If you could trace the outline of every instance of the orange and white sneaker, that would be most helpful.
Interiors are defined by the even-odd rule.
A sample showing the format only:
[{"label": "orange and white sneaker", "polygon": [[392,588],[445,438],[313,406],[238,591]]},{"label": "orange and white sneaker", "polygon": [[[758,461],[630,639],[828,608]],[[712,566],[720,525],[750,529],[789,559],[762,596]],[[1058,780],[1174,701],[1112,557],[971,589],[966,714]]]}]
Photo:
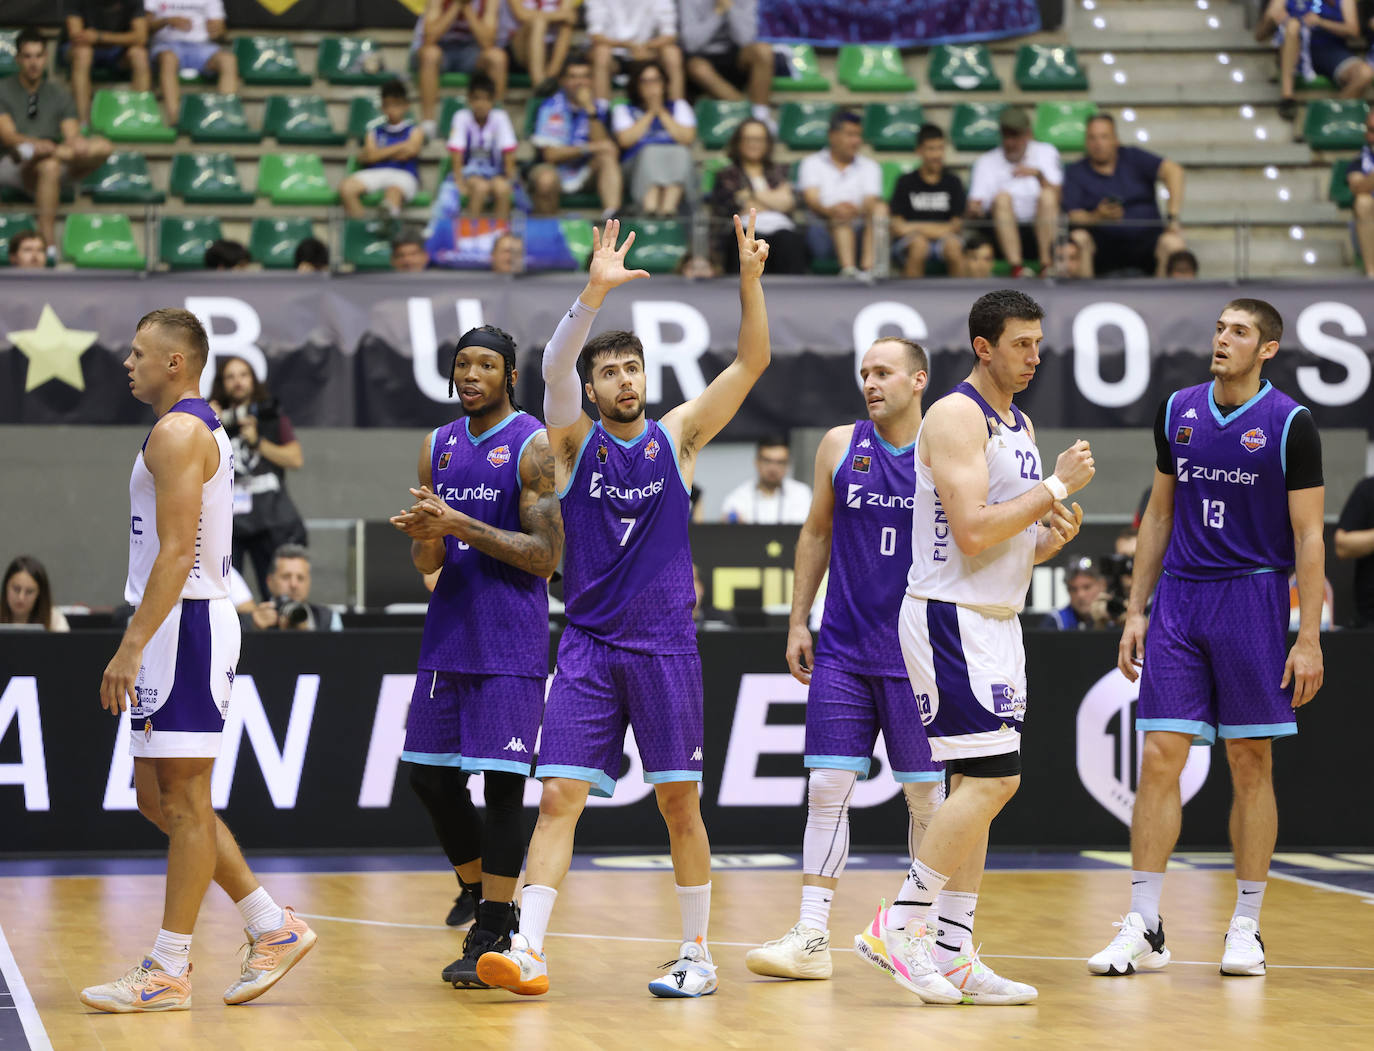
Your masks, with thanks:
[{"label": "orange and white sneaker", "polygon": [[532,949],[524,936],[516,933],[511,936],[510,948],[504,952],[486,952],[479,958],[476,969],[478,978],[489,986],[500,987],[521,995],[540,995],[546,993],[549,987],[547,964],[543,954]]},{"label": "orange and white sneaker", "polygon": [[92,1008],[109,1013],[130,1013],[184,1010],[192,1007],[192,994],[189,964],[184,976],[174,976],[163,970],[160,964],[149,956],[124,975],[110,983],[83,989],[79,995],[81,1002]]},{"label": "orange and white sneaker", "polygon": [[255,938],[247,930],[249,941],[240,977],[225,993],[223,999],[226,1004],[233,1005],[246,1003],[265,993],[308,953],[317,941],[317,936],[305,922],[297,918],[289,906],[283,909],[284,924],[276,930],[267,932]]}]

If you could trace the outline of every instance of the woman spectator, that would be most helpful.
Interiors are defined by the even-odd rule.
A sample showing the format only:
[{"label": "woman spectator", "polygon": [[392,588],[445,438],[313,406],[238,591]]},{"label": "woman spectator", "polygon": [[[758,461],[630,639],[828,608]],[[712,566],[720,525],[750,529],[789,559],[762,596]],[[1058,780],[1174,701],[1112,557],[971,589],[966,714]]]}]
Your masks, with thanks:
[{"label": "woman spectator", "polygon": [[724,249],[728,238],[728,249],[720,252],[727,272],[738,272],[738,260],[731,216],[736,214],[746,217],[751,206],[757,210],[755,230],[758,236],[769,241],[769,272],[798,274],[807,272],[808,254],[805,240],[790,217],[796,201],[786,166],[772,162],[773,136],[767,124],[754,118],[742,122],[733,133],[725,151],[732,164],[718,173],[709,199],[717,232],[717,243]]},{"label": "woman spectator", "polygon": [[666,74],[658,62],[648,62],[638,67],[631,77],[628,90],[629,103],[616,105],[611,114],[612,132],[622,153],[622,163],[633,201],[646,216],[674,217],[694,174],[690,144],[697,138],[694,111],[684,100],[668,100],[666,94]]},{"label": "woman spectator", "polygon": [[0,595],[0,623],[41,624],[50,632],[69,632],[70,628],[65,616],[53,604],[47,572],[41,562],[31,556],[20,555],[11,562],[6,570]]}]

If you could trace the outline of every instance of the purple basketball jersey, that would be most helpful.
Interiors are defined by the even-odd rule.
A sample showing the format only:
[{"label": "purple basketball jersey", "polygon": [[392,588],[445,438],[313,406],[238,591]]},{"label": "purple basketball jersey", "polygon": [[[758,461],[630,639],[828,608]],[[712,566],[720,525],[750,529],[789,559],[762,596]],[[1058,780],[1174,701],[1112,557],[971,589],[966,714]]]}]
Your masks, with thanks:
[{"label": "purple basketball jersey", "polygon": [[[426,615],[419,662],[420,669],[450,672],[545,677],[548,667],[548,601],[546,580],[487,555],[451,536],[445,538],[445,560]],[[527,444],[544,426],[528,413],[515,412],[477,438],[471,435],[466,417],[435,430],[431,450],[432,489],[451,507],[499,529],[520,531],[520,461]]]},{"label": "purple basketball jersey", "polygon": [[688,527],[690,515],[690,492],[680,473],[673,441],[657,422],[646,418],[644,432],[632,441],[617,440],[597,422],[581,446],[569,484],[559,493],[565,528],[564,593],[568,622],[600,641],[634,651],[659,654],[695,653],[697,648],[692,614],[695,601]]},{"label": "purple basketball jersey", "polygon": [[1285,477],[1287,432],[1295,415],[1308,410],[1264,381],[1258,394],[1226,417],[1217,409],[1210,383],[1182,389],[1171,396],[1165,410],[1165,427],[1176,475],[1172,534],[1163,561],[1163,571],[1184,579],[1219,579],[1266,571],[1290,572],[1295,556]]},{"label": "purple basketball jersey", "polygon": [[852,672],[905,678],[906,672],[898,638],[897,623],[911,560],[911,524],[916,484],[914,442],[900,449],[883,440],[869,419],[856,422],[849,446],[832,476],[835,495],[829,578],[821,631],[816,648],[816,659]]}]

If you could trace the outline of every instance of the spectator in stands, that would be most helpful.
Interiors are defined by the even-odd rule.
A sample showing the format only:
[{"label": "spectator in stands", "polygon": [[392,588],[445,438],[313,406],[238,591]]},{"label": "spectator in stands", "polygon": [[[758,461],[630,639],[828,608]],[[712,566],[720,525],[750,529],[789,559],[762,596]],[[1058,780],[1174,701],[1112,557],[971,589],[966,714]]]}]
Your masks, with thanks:
[{"label": "spectator in stands", "polygon": [[69,632],[70,627],[63,613],[53,603],[52,594],[46,569],[38,559],[24,554],[13,559],[5,571],[3,582],[0,586],[0,624],[40,624],[49,632]]},{"label": "spectator in stands", "polygon": [[987,279],[991,277],[995,260],[995,250],[990,238],[979,232],[973,231],[965,238],[963,246],[963,276],[978,279]]},{"label": "spectator in stands", "polygon": [[367,213],[361,198],[367,194],[380,192],[382,196],[381,210],[393,219],[399,216],[404,205],[414,198],[419,188],[418,159],[424,144],[424,134],[409,114],[409,99],[405,84],[397,78],[381,85],[380,104],[384,122],[370,129],[366,134],[358,159],[359,170],[346,177],[339,186],[341,202],[347,216],[361,218]]},{"label": "spectator in stands", "polygon": [[1190,251],[1185,249],[1171,253],[1165,261],[1165,277],[1170,279],[1191,280],[1196,279],[1198,275],[1198,262],[1196,256]]},{"label": "spectator in stands", "polygon": [[1069,604],[1049,614],[1044,618],[1043,627],[1049,630],[1060,630],[1071,631],[1110,627],[1104,600],[1107,593],[1106,580],[1092,558],[1082,557],[1072,561],[1066,571],[1065,580],[1069,595]]},{"label": "spectator in stands", "polygon": [[726,495],[722,507],[722,517],[724,522],[750,524],[802,524],[809,512],[812,493],[810,487],[790,476],[790,451],[786,438],[775,434],[761,439],[757,444],[755,461],[756,479],[744,482]]},{"label": "spectator in stands", "polygon": [[1092,276],[1086,270],[1085,252],[1078,241],[1070,239],[1055,242],[1054,251],[1054,263],[1047,276],[1070,280],[1082,279]]},{"label": "spectator in stands", "polygon": [[294,263],[296,271],[309,273],[322,272],[328,272],[330,263],[329,249],[325,243],[314,237],[307,237],[298,244],[294,254]]},{"label": "spectator in stands", "polygon": [[287,543],[276,549],[273,559],[273,567],[268,577],[269,599],[259,604],[251,615],[254,626],[263,630],[342,631],[341,617],[336,610],[309,601],[312,582],[309,550],[299,544]]},{"label": "spectator in stands", "polygon": [[[712,279],[721,275],[721,271],[709,256],[698,255],[689,251],[683,255],[674,268],[674,273],[690,281],[705,279]],[[697,505],[694,500],[693,509]]]},{"label": "spectator in stands", "polygon": [[805,203],[820,221],[808,224],[806,234],[813,259],[838,259],[841,277],[871,282],[874,259],[873,220],[888,209],[882,198],[882,172],[876,161],[859,153],[861,142],[861,121],[856,113],[839,109],[831,116],[827,147],[805,158],[800,165],[798,183]]},{"label": "spectator in stands", "polygon": [[1353,222],[1355,235],[1366,277],[1374,277],[1374,111],[1365,117],[1365,143],[1360,153],[1347,167],[1345,176],[1353,197]]},{"label": "spectator in stands", "polygon": [[516,234],[507,232],[500,235],[493,244],[491,255],[491,272],[502,274],[514,274],[524,271],[524,243]]},{"label": "spectator in stands", "polygon": [[209,404],[219,415],[234,450],[234,508],[231,558],[233,565],[241,570],[245,554],[251,559],[260,586],[267,595],[271,555],[284,543],[306,543],[306,528],[285,487],[286,470],[299,470],[304,462],[302,449],[290,420],[276,399],[243,358],[221,357],[218,361]]},{"label": "spectator in stands", "polygon": [[47,261],[46,254],[46,243],[42,235],[35,231],[22,231],[9,238],[7,250],[9,267],[27,269],[45,269]]},{"label": "spectator in stands", "polygon": [[669,98],[665,93],[666,77],[662,65],[652,61],[638,66],[631,74],[628,103],[614,106],[611,117],[611,127],[621,154],[624,175],[629,184],[631,199],[641,212],[649,216],[676,217],[688,185],[694,178],[694,165],[690,145],[696,139],[696,123],[693,109],[683,98]]},{"label": "spectator in stands", "polygon": [[468,87],[467,106],[454,114],[447,144],[454,172],[465,203],[465,213],[472,218],[480,217],[490,199],[494,218],[500,221],[509,220],[513,191],[517,180],[515,152],[518,144],[512,122],[504,109],[494,108],[495,90],[491,79],[480,73],[472,76]]},{"label": "spectator in stands", "polygon": [[509,44],[516,60],[529,72],[536,95],[550,95],[557,86],[557,78],[569,53],[574,28],[576,24],[579,0],[506,0],[516,26]]},{"label": "spectator in stands", "polygon": [[624,61],[639,63],[656,60],[666,72],[668,99],[682,99],[686,95],[682,54],[676,38],[678,20],[676,0],[586,0],[587,33],[590,40],[594,87],[598,101],[607,102],[611,97],[611,80],[617,66]]},{"label": "spectator in stands", "polygon": [[427,137],[437,137],[437,115],[441,73],[485,73],[495,85],[495,97],[499,100],[505,97],[509,64],[503,37],[505,30],[500,18],[503,0],[426,0],[424,12],[416,24],[412,46],[412,60],[417,70],[421,103],[422,127]]},{"label": "spectator in stands", "polygon": [[1359,98],[1374,80],[1374,69],[1367,58],[1349,48],[1348,43],[1361,36],[1357,0],[1270,0],[1256,28],[1256,37],[1266,41],[1277,29],[1280,36],[1279,57],[1281,98],[1279,113],[1284,120],[1292,120],[1298,111],[1293,86],[1299,69],[1306,80],[1321,75],[1339,87],[1342,98]]},{"label": "spectator in stands", "polygon": [[963,276],[963,254],[960,236],[966,203],[965,187],[955,174],[945,169],[946,141],[943,131],[936,125],[927,123],[920,127],[917,137],[918,168],[897,178],[889,204],[894,263],[901,267],[904,278],[923,277],[928,257],[943,262],[951,276]]},{"label": "spectator in stands", "polygon": [[773,121],[769,107],[773,76],[774,58],[771,46],[757,40],[758,0],[678,0],[682,49],[686,56],[686,71],[689,78],[707,94],[716,99],[736,101],[748,98],[754,117],[767,123]]},{"label": "spectator in stands", "polygon": [[151,34],[150,57],[157,67],[168,123],[175,126],[180,114],[180,81],[183,74],[218,77],[217,91],[231,95],[238,91],[238,69],[234,51],[227,45],[224,0],[144,0],[144,6],[150,19],[148,30]]},{"label": "spectator in stands", "polygon": [[69,91],[46,74],[48,60],[46,40],[37,29],[30,27],[21,30],[16,39],[17,74],[0,80],[0,186],[21,190],[36,201],[38,227],[54,260],[56,240],[55,221],[63,182],[76,182],[100,167],[111,152],[111,144],[102,137],[82,137],[74,100]]},{"label": "spectator in stands", "polygon": [[425,240],[420,234],[411,232],[402,234],[393,240],[391,252],[391,263],[393,271],[402,272],[421,272],[429,268],[430,260]]},{"label": "spectator in stands", "polygon": [[998,255],[1009,263],[1013,278],[1026,274],[1024,262],[1029,256],[1044,268],[1052,261],[1052,246],[1058,221],[1059,191],[1064,178],[1057,148],[1033,139],[1028,117],[1023,109],[1008,105],[1000,115],[1001,145],[979,157],[973,166],[969,191],[968,216],[975,219],[991,218]]},{"label": "spectator in stands", "polygon": [[63,47],[70,70],[71,89],[75,98],[80,124],[89,124],[92,93],[91,74],[93,67],[119,75],[128,74],[131,88],[138,92],[152,89],[148,45],[148,21],[142,0],[66,0],[65,34],[66,42]]},{"label": "spectator in stands", "polygon": [[[1178,221],[1184,198],[1184,173],[1181,165],[1140,148],[1120,145],[1113,117],[1100,113],[1090,118],[1086,129],[1084,158],[1067,166],[1063,176],[1063,208],[1067,212],[1073,239],[1084,252],[1086,276],[1145,274],[1164,277],[1168,256],[1187,247]],[[1165,185],[1169,195],[1167,226],[1161,218],[1156,195],[1156,181]]]},{"label": "spectator in stands", "polygon": [[560,90],[542,103],[538,110],[532,140],[542,161],[529,174],[530,194],[534,213],[538,215],[558,215],[560,195],[579,193],[594,182],[603,206],[603,218],[609,218],[620,210],[623,184],[617,149],[608,129],[609,115],[608,104],[595,100],[592,89],[591,67],[585,55],[574,54],[566,61],[560,81]]},{"label": "spectator in stands", "polygon": [[242,243],[232,240],[220,239],[212,242],[206,249],[204,260],[205,269],[218,271],[245,270],[251,266],[251,259],[247,248]]},{"label": "spectator in stands", "polygon": [[1374,626],[1374,477],[1368,477],[1358,482],[1343,507],[1334,536],[1334,547],[1337,559],[1354,561],[1354,595],[1355,609],[1354,626]]},{"label": "spectator in stands", "polygon": [[748,119],[736,126],[726,147],[726,154],[731,163],[717,174],[710,197],[713,227],[712,244],[727,273],[738,273],[739,261],[732,216],[736,214],[747,217],[750,207],[756,210],[756,234],[770,243],[768,265],[771,273],[806,274],[809,261],[806,240],[797,230],[790,213],[796,208],[796,201],[787,166],[773,161],[774,140],[772,131],[766,123],[757,119]]}]

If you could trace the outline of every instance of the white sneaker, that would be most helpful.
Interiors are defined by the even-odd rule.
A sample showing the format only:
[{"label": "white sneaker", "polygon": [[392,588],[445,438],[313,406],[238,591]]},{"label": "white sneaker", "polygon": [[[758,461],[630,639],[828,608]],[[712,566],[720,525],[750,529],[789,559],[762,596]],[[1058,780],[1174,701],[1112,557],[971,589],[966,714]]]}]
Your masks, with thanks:
[{"label": "white sneaker", "polygon": [[834,971],[829,949],[829,932],[805,926],[800,921],[782,937],[747,952],[745,959],[747,968],[757,974],[773,977],[797,979],[829,979]]},{"label": "white sneaker", "polygon": [[1231,976],[1260,976],[1266,974],[1265,953],[1257,921],[1246,917],[1234,917],[1225,938],[1225,946],[1220,968],[1221,974]]},{"label": "white sneaker", "polygon": [[678,958],[663,965],[668,973],[651,981],[647,987],[654,996],[666,998],[693,998],[713,994],[717,989],[716,968],[700,937],[695,941],[682,943]]},{"label": "white sneaker", "polygon": [[1170,961],[1171,953],[1164,945],[1164,929],[1161,917],[1157,931],[1147,931],[1141,914],[1132,911],[1119,922],[1114,924],[1119,930],[1107,947],[1088,960],[1088,969],[1093,975],[1122,976],[1131,974],[1138,970],[1152,970],[1164,967]]},{"label": "white sneaker", "polygon": [[980,960],[977,949],[968,944],[961,955],[941,964],[944,977],[960,990],[963,1004],[980,1005],[1016,1005],[1034,1002],[1039,994],[1036,988],[1027,984],[1016,982],[998,975]]},{"label": "white sneaker", "polygon": [[486,952],[477,961],[476,969],[479,980],[489,986],[500,987],[521,995],[539,995],[547,992],[549,987],[547,965],[543,954],[533,950],[524,936],[517,933],[511,936],[511,947],[504,952]]},{"label": "white sneaker", "polygon": [[880,902],[875,918],[866,930],[854,938],[854,946],[857,953],[904,988],[918,996],[924,1003],[959,1004],[963,995],[940,971],[932,956],[933,937],[924,924],[915,924],[905,929],[890,929],[886,923],[887,913],[884,902]]}]

